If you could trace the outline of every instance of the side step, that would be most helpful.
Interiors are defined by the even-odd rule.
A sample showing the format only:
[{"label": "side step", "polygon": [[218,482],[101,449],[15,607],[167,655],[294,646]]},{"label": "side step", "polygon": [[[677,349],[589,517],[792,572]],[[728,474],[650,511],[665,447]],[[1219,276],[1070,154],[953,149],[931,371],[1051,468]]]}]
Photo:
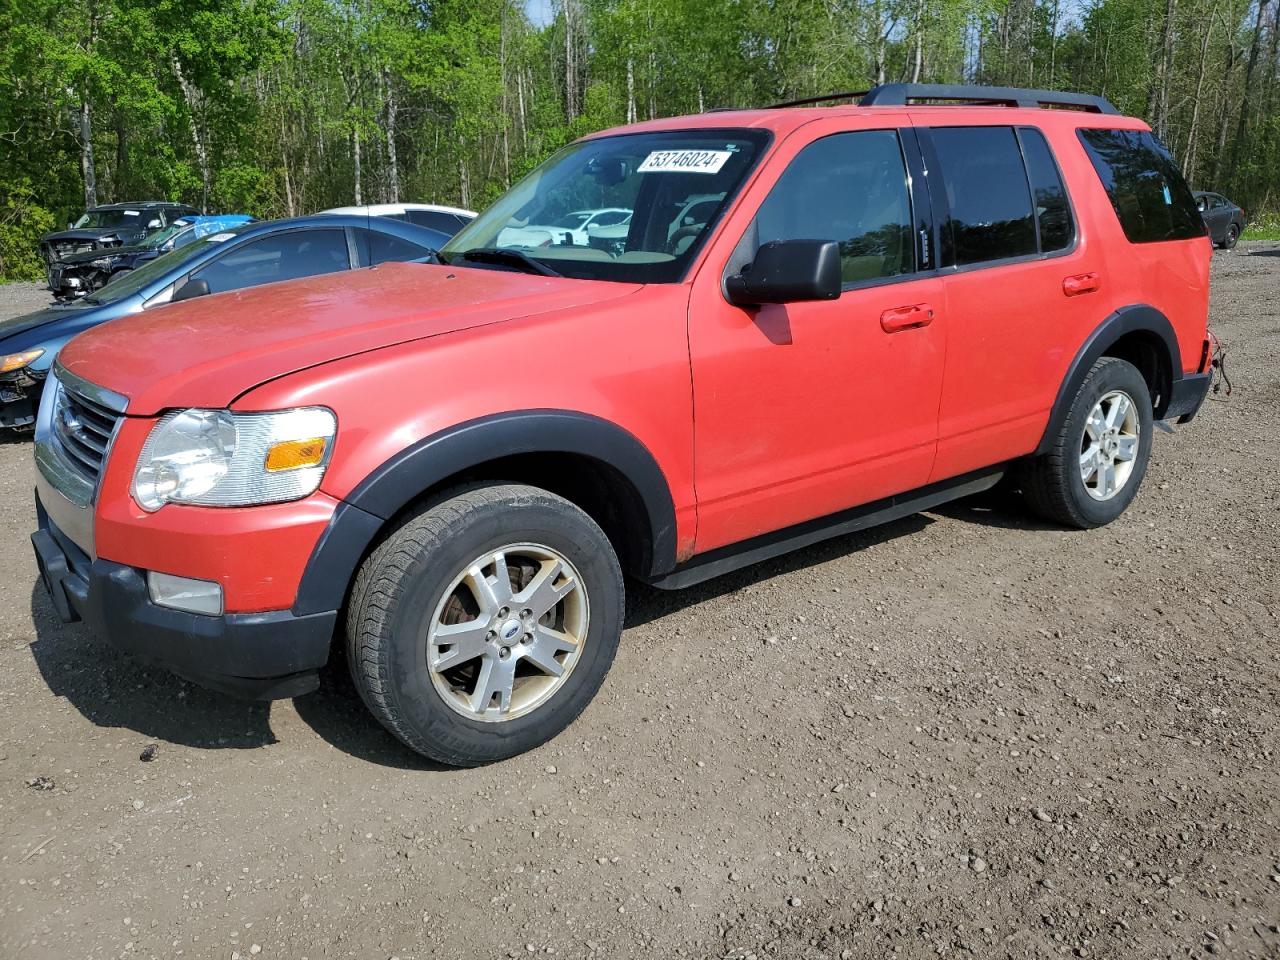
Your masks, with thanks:
[{"label": "side step", "polygon": [[829,539],[903,518],[994,487],[1004,476],[1007,465],[1003,464],[946,480],[911,491],[796,525],[695,556],[660,578],[648,581],[651,585],[664,590],[681,589]]}]

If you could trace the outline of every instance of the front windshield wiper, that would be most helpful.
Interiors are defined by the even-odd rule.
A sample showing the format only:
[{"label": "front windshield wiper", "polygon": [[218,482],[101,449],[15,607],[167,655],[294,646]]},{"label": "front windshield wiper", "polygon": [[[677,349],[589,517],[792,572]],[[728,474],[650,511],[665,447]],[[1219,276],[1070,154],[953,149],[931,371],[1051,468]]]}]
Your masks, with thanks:
[{"label": "front windshield wiper", "polygon": [[[481,263],[490,263],[513,266],[538,275],[553,277],[559,277],[563,275],[536,259],[514,249],[493,247],[480,247],[450,255],[453,260],[469,260]],[[447,263],[442,256],[438,254],[440,260]]]}]

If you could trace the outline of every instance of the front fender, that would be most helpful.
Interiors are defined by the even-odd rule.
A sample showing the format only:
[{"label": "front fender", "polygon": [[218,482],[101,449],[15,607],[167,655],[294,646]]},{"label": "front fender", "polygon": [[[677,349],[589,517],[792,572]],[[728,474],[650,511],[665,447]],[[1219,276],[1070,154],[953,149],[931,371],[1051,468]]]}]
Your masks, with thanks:
[{"label": "front fender", "polygon": [[313,551],[302,579],[293,611],[299,615],[330,610],[342,599],[359,563],[385,522],[428,490],[454,476],[497,459],[528,453],[562,453],[588,457],[614,469],[632,485],[642,504],[650,549],[643,566],[655,577],[669,572],[676,565],[677,539],[675,508],[668,483],[655,458],[633,434],[604,419],[575,411],[528,410],[483,417],[447,429],[419,441],[379,466],[343,500]]}]

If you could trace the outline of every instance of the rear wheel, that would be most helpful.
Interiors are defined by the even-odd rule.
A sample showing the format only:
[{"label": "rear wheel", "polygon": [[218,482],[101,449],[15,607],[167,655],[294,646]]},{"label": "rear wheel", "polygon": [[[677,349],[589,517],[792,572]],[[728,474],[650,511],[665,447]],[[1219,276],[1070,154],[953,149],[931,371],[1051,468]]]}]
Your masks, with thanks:
[{"label": "rear wheel", "polygon": [[594,696],[612,663],[622,628],[623,577],[609,541],[591,518],[568,501],[542,490],[520,485],[494,485],[467,490],[434,505],[404,523],[368,558],[357,577],[348,613],[348,654],[352,675],[365,703],[388,730],[417,752],[448,764],[472,767],[530,750],[564,730]]},{"label": "rear wheel", "polygon": [[1045,518],[1082,529],[1105,525],[1118,517],[1135,497],[1147,470],[1154,417],[1146,381],[1135,367],[1119,358],[1101,357],[1093,366],[1078,390],[1069,412],[1046,454],[1029,459],[1023,466],[1021,480],[1024,497],[1033,510]]},{"label": "rear wheel", "polygon": [[1240,228],[1237,224],[1233,223],[1228,226],[1221,245],[1223,249],[1232,249],[1236,244],[1240,235]]}]

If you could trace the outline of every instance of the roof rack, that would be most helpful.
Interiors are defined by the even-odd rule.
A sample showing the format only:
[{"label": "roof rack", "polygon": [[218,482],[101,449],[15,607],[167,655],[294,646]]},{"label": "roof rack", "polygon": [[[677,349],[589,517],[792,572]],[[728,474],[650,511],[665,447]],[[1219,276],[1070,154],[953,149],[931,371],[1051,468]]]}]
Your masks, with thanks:
[{"label": "roof rack", "polygon": [[875,91],[857,91],[855,92],[840,92],[798,99],[769,105],[766,109],[776,109],[801,106],[848,99],[856,99],[861,101]]},{"label": "roof rack", "polygon": [[1042,107],[1075,109],[1105,114],[1119,114],[1117,108],[1103,97],[1086,94],[1019,88],[976,85],[924,84],[892,83],[879,85],[861,98],[859,106],[905,106],[917,101],[954,101],[971,105],[997,105],[1038,108]]}]

